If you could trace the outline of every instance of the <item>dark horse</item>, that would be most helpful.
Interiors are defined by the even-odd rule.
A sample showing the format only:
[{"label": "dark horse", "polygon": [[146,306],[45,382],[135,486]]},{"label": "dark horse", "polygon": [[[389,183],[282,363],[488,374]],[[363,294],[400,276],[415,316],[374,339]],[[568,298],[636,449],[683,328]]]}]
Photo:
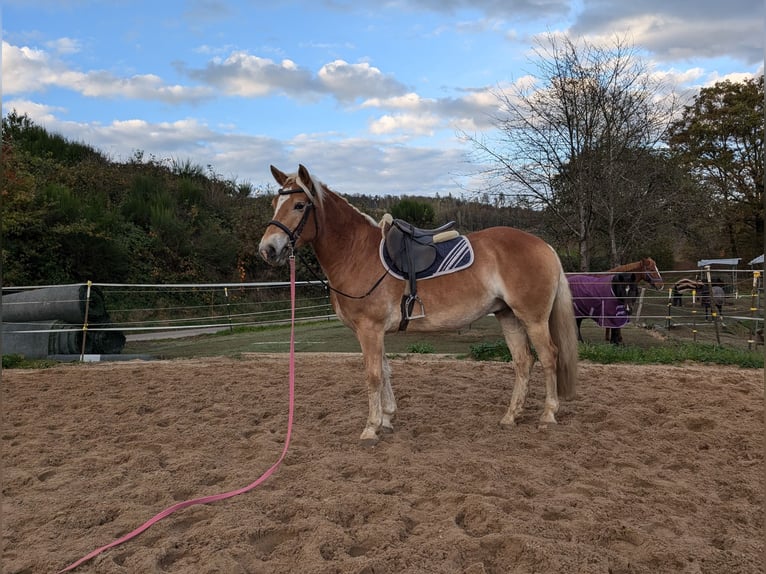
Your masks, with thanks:
[{"label": "dark horse", "polygon": [[632,307],[638,295],[637,277],[635,273],[619,273],[614,275],[590,275],[576,274],[567,276],[572,294],[576,320],[578,340],[583,341],[580,329],[583,319],[590,318],[597,322],[600,326],[611,329],[610,343],[619,345],[621,341],[619,329],[626,325],[632,312]]}]

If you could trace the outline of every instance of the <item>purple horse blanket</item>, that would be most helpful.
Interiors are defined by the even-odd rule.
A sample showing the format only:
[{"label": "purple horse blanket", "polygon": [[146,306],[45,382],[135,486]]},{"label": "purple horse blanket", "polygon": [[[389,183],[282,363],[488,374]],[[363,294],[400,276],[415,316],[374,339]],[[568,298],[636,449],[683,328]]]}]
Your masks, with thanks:
[{"label": "purple horse blanket", "polygon": [[610,328],[623,328],[628,322],[630,317],[626,305],[617,298],[612,290],[612,275],[567,275],[572,294],[575,314],[575,318],[590,318],[596,321],[601,327]]}]

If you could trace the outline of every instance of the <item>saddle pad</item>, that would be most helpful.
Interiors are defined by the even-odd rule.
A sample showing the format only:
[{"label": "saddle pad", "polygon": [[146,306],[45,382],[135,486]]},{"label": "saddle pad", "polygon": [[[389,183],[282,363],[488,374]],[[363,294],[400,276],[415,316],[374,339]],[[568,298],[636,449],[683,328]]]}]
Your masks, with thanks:
[{"label": "saddle pad", "polygon": [[[471,244],[467,237],[461,235],[453,239],[435,244],[437,255],[433,264],[428,268],[416,274],[416,279],[427,279],[459,271],[468,267],[474,262],[474,254]],[[397,268],[389,255],[385,246],[385,240],[381,240],[379,251],[381,261],[388,273],[398,279],[404,280],[409,278],[401,270]]]},{"label": "saddle pad", "polygon": [[568,278],[572,294],[575,314],[575,318],[590,318],[596,321],[601,327],[610,328],[623,328],[629,321],[630,317],[624,304],[618,300],[612,291],[611,276],[570,275]]}]

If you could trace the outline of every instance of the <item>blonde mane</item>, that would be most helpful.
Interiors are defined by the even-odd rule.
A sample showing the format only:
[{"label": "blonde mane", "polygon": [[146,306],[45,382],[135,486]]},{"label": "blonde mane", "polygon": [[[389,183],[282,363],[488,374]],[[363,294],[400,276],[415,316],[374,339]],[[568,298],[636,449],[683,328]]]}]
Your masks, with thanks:
[{"label": "blonde mane", "polygon": [[[311,178],[313,184],[313,188],[317,191],[316,200],[320,207],[324,206],[324,201],[326,192],[331,192],[341,200],[345,202],[354,210],[365,218],[370,223],[375,226],[379,225],[371,216],[363,212],[349,202],[347,198],[332,190],[325,184],[312,175]],[[312,194],[308,191],[307,187],[300,182],[296,174],[294,174],[295,182],[311,196]]]}]

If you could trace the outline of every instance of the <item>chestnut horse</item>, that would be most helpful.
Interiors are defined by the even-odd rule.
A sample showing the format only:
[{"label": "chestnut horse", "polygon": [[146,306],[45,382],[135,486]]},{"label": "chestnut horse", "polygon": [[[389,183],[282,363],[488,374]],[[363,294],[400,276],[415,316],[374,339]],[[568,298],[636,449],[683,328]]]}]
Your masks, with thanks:
[{"label": "chestnut horse", "polygon": [[[607,271],[616,273],[627,272],[636,273],[638,281],[645,281],[657,291],[664,289],[664,282],[655,261],[649,257],[644,257],[641,260],[617,266]],[[623,340],[620,329],[615,329],[605,328],[605,340],[621,344]]]},{"label": "chestnut horse", "polygon": [[[538,237],[510,227],[495,227],[468,234],[474,254],[473,264],[462,271],[418,281],[417,292],[426,314],[410,320],[407,330],[415,332],[458,330],[492,312],[498,320],[514,362],[515,382],[509,408],[500,422],[502,426],[512,426],[522,410],[534,361],[530,343],[534,346],[544,372],[546,396],[540,421],[542,426],[555,422],[560,398],[571,398],[575,392],[578,352],[572,300],[568,282],[555,250]],[[339,319],[355,333],[362,350],[370,414],[359,440],[365,445],[376,444],[381,432],[392,432],[396,403],[390,380],[390,369],[384,346],[384,334],[398,330],[402,317],[401,299],[408,294],[408,282],[391,275],[380,259],[382,227],[310,174],[301,164],[296,174],[285,174],[271,165],[271,173],[280,187],[273,201],[274,214],[260,242],[259,251],[264,260],[273,265],[285,264],[299,246],[310,244],[327,279],[332,304]]]}]

